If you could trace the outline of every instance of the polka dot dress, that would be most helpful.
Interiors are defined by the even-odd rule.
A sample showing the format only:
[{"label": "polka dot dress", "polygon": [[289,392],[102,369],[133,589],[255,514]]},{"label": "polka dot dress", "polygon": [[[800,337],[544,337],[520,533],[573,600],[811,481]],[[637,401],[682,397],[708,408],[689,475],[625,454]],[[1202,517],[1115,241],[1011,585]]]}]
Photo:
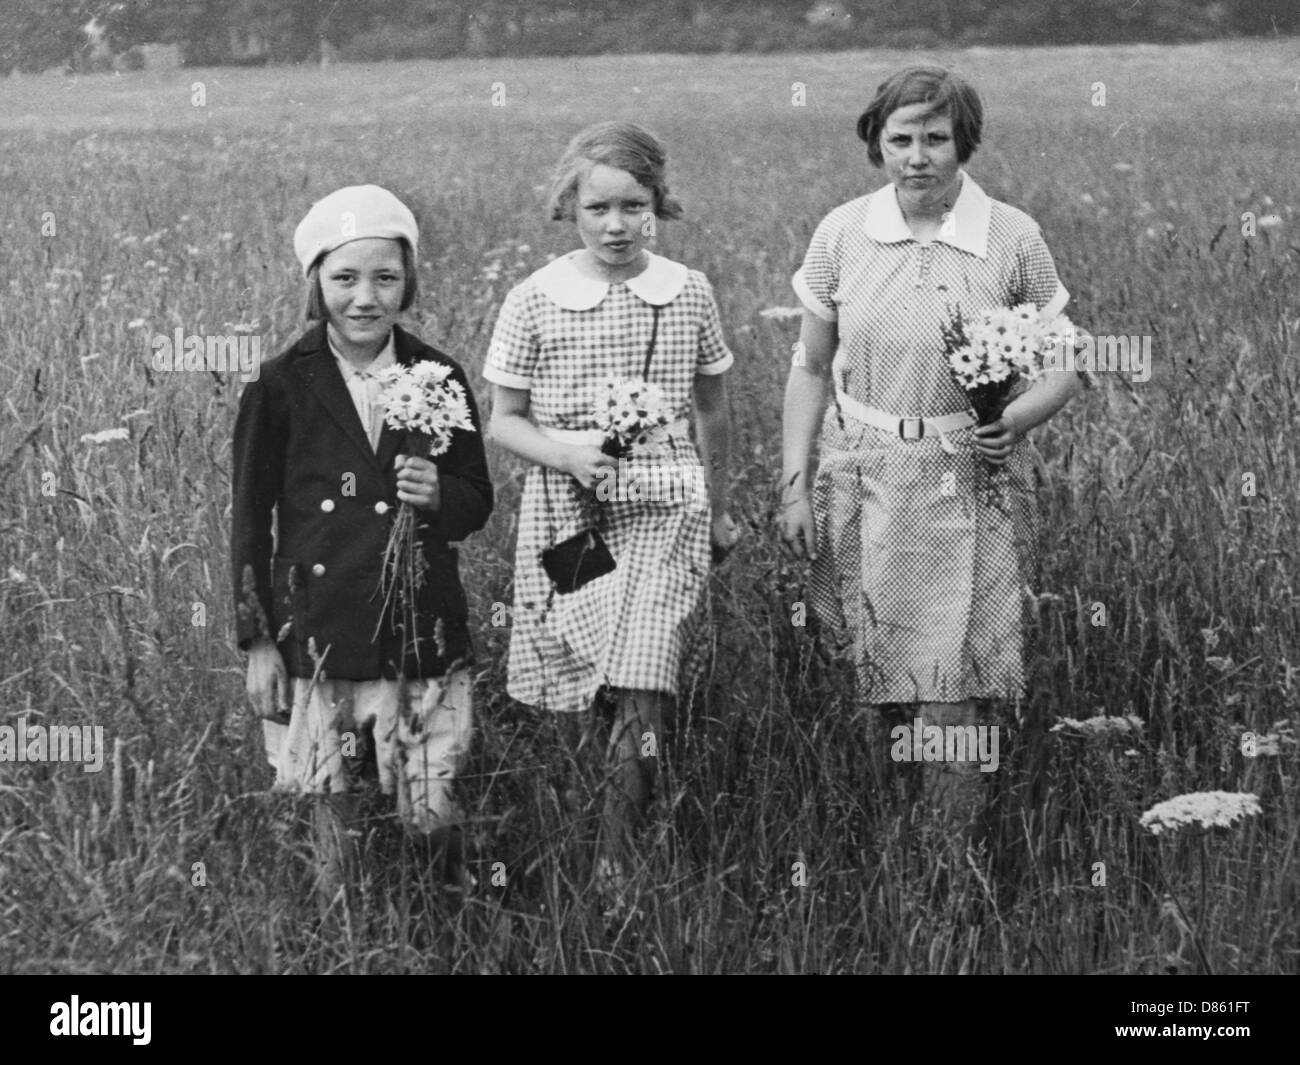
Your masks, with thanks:
[{"label": "polka dot dress", "polygon": [[[1037,516],[1032,445],[1022,439],[996,474],[974,450],[971,428],[946,434],[951,453],[936,434],[914,441],[857,422],[833,400],[823,421],[813,501],[819,556],[810,574],[810,604],[829,637],[855,662],[861,696],[866,703],[956,702],[976,698],[1018,699],[1023,693],[1021,600],[1036,568]],[[835,209],[819,224],[793,285],[806,308],[838,327],[839,342],[832,369],[836,388],[862,403],[901,417],[931,417],[969,409],[944,362],[941,327],[957,306],[967,313],[1025,302],[1061,307],[1067,297],[1037,226],[1026,214],[987,197],[966,174],[944,234],[925,245],[910,237],[891,185]]]},{"label": "polka dot dress", "polygon": [[[681,434],[636,446],[618,474],[612,500],[602,503],[601,534],[616,561],[616,569],[570,594],[557,595],[539,560],[542,549],[579,531],[580,512],[571,476],[537,466],[529,470],[523,490],[515,564],[514,606],[508,668],[508,694],[524,703],[560,712],[586,711],[601,686],[678,694],[700,665],[701,629],[707,618],[706,585],[710,562],[710,509],[701,460],[689,437]],[[567,430],[593,429],[592,402],[607,377],[639,378],[658,306],[659,322],[649,379],[662,387],[676,418],[689,416],[694,375],[723,373],[734,360],[723,339],[711,287],[702,273],[653,255],[645,273],[624,283],[600,284],[578,274],[569,255],[540,270],[511,291],[502,306],[483,373],[490,382],[530,391],[531,415],[539,426]]]}]

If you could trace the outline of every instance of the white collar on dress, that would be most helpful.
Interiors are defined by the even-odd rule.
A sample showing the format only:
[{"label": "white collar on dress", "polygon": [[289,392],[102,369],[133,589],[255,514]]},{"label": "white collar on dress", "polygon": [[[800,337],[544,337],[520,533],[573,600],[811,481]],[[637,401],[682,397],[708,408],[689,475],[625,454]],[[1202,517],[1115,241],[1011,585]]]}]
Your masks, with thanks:
[{"label": "white collar on dress", "polygon": [[[576,251],[556,259],[534,273],[533,278],[541,292],[563,309],[578,311],[588,310],[599,305],[608,293],[610,283],[592,279],[580,273],[574,259],[580,253]],[[647,252],[649,262],[646,270],[625,282],[628,288],[643,301],[658,306],[669,304],[682,291],[687,279],[688,269],[684,264]]]},{"label": "white collar on dress", "polygon": [[345,380],[363,374],[373,375],[386,368],[396,364],[394,340],[394,335],[391,331],[385,345],[378,355],[363,369],[358,369],[337,350],[329,336],[328,328],[326,332],[327,342],[331,353],[335,356]]},{"label": "white collar on dress", "polygon": [[[952,217],[935,239],[981,258],[987,258],[988,233],[991,216],[991,200],[974,180],[962,169],[962,187],[952,211]],[[869,196],[863,228],[869,238],[884,243],[892,243],[914,239],[899,206],[895,187],[892,182]]]}]

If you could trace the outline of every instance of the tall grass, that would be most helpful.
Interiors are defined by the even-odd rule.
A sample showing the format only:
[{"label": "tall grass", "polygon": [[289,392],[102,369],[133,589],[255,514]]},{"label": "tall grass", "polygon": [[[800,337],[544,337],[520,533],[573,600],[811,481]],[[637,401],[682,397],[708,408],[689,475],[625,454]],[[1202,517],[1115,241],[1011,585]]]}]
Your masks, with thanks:
[{"label": "tall grass", "polygon": [[[1043,597],[1030,635],[1030,697],[994,783],[990,861],[957,854],[870,740],[875,722],[854,703],[844,665],[821,658],[791,618],[804,575],[779,553],[772,530],[781,394],[793,332],[757,311],[794,302],[787,281],[822,214],[879,183],[852,136],[853,120],[880,76],[916,56],[892,54],[459,62],[313,70],[212,71],[0,83],[0,251],[7,290],[0,306],[7,416],[0,425],[0,687],[5,717],[104,726],[112,751],[101,775],[67,765],[0,764],[0,967],[10,971],[650,971],[1147,972],[1209,968],[1235,972],[1297,971],[1297,751],[1248,760],[1240,737],[1297,717],[1296,469],[1297,177],[1288,41],[1187,47],[983,52],[940,57],[970,75],[985,94],[990,128],[970,168],[982,185],[1040,221],[1074,299],[1072,317],[1098,334],[1152,334],[1156,366],[1145,384],[1111,373],[1036,436],[1053,479],[1043,492]],[[232,376],[154,373],[147,363],[147,336],[254,328],[278,351],[299,332],[303,294],[290,252],[290,232],[312,199],[342,184],[377,181],[417,207],[423,235],[418,331],[478,374],[496,310],[508,286],[575,241],[538,208],[547,166],[581,123],[619,114],[644,120],[666,137],[689,219],[664,228],[663,249],[711,276],[734,351],[735,500],[749,537],[712,579],[712,670],[665,752],[661,795],[635,878],[641,915],[610,924],[588,885],[601,760],[572,754],[551,723],[504,697],[508,626],[490,625],[493,603],[508,603],[521,466],[494,454],[499,509],[463,552],[478,649],[478,738],[463,786],[474,889],[461,896],[432,890],[410,841],[376,830],[364,907],[345,928],[320,933],[295,804],[267,796],[260,730],[244,706],[241,660],[232,647],[227,562],[230,436],[239,385]],[[1152,837],[1136,823],[1148,805],[1183,791],[1253,790],[1264,816],[1210,839]],[[1056,717],[1127,712],[1146,721],[1138,739],[1104,743],[1046,731]],[[95,446],[80,436],[122,424],[130,440]],[[1243,238],[1242,212],[1282,219]],[[792,82],[806,84],[808,106],[791,107]],[[505,83],[506,107],[490,106],[493,82]],[[1090,105],[1095,81],[1107,84],[1106,107]],[[205,82],[207,106],[192,106],[193,81]]]}]

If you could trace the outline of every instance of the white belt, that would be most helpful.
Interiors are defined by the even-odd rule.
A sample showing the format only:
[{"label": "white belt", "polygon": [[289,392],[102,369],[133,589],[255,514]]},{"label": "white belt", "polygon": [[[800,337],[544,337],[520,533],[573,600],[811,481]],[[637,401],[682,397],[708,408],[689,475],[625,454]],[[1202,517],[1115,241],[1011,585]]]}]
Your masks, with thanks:
[{"label": "white belt", "polygon": [[921,440],[928,434],[937,435],[948,451],[947,441],[943,434],[974,425],[976,420],[968,410],[934,417],[903,417],[885,412],[861,403],[837,388],[836,396],[840,409],[855,420],[896,435],[902,440]]},{"label": "white belt", "polygon": [[[574,430],[540,426],[536,427],[549,439],[569,444],[593,446],[600,446],[604,439],[604,434],[600,429]],[[687,419],[681,418],[665,426],[657,427],[637,436],[633,444],[649,444],[658,443],[671,437],[680,437],[688,435],[689,425]]]}]

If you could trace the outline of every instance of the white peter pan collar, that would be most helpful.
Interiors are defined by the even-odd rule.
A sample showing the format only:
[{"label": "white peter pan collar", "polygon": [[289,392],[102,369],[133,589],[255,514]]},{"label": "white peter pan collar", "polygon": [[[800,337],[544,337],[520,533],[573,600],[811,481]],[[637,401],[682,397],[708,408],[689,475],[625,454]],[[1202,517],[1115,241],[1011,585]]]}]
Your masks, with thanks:
[{"label": "white peter pan collar", "polygon": [[[592,279],[579,272],[574,258],[580,253],[576,251],[556,259],[535,273],[533,279],[542,293],[563,309],[578,311],[589,310],[599,305],[608,293],[610,283]],[[668,304],[681,292],[687,280],[688,268],[683,264],[648,252],[649,264],[643,272],[624,282],[633,293],[649,304],[659,306]]]},{"label": "white peter pan collar", "polygon": [[[987,257],[988,233],[991,216],[991,199],[969,175],[962,169],[962,187],[952,211],[952,217],[935,239],[983,259]],[[884,243],[915,240],[898,205],[896,188],[892,182],[869,196],[863,228],[869,238]]]}]

